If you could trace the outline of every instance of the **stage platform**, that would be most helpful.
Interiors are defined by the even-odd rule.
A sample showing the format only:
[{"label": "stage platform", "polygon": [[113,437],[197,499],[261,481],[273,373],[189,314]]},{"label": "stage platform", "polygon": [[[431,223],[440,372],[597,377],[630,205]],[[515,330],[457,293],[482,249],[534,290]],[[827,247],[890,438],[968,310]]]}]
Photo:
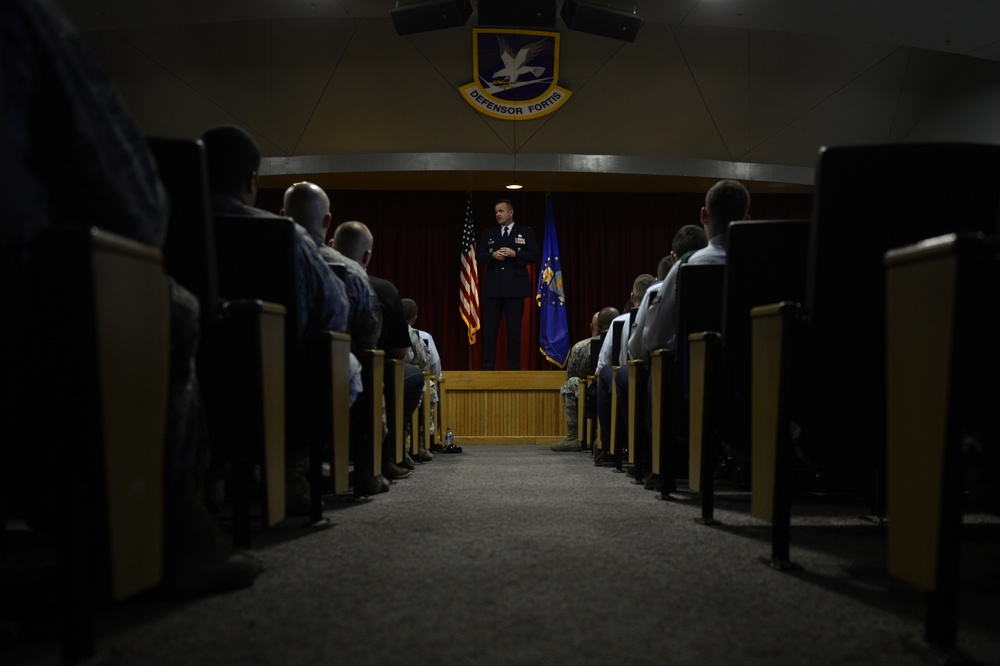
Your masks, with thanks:
[{"label": "stage platform", "polygon": [[565,380],[565,371],[444,371],[446,395],[441,430],[451,427],[458,445],[493,444],[527,444],[550,445],[563,439],[567,434],[560,389]]}]

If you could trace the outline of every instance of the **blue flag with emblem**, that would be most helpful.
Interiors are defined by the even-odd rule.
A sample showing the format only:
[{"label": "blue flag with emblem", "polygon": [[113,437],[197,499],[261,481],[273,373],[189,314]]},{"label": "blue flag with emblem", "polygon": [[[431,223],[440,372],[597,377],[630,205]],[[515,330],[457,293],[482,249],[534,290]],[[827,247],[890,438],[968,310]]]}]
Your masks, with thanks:
[{"label": "blue flag with emblem", "polygon": [[539,334],[540,351],[552,363],[564,369],[570,350],[570,343],[563,282],[555,223],[551,200],[547,201],[542,261],[536,297],[536,301],[540,309]]}]

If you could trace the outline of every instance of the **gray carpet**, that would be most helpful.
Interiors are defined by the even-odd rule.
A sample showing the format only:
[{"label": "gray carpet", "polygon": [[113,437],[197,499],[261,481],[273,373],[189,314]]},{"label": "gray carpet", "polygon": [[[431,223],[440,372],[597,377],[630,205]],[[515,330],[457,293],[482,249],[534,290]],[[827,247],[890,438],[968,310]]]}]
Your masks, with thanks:
[{"label": "gray carpet", "polygon": [[[922,642],[924,595],[885,574],[884,528],[858,519],[866,505],[858,497],[810,497],[795,504],[791,557],[805,569],[792,575],[771,570],[758,559],[770,553],[770,528],[749,516],[749,494],[721,491],[715,514],[724,524],[710,528],[694,522],[700,511],[697,496],[680,492],[675,502],[664,502],[612,469],[595,467],[587,453],[555,453],[537,446],[474,446],[455,456],[441,455],[369,502],[329,505],[330,529],[312,532],[291,521],[254,536],[268,568],[251,589],[179,603],[134,603],[101,612],[99,661],[124,664],[647,664],[937,664]],[[1000,548],[996,523],[984,518],[967,529],[959,643],[965,655],[983,664],[1000,664]],[[54,663],[55,645],[42,643],[0,653],[2,663]]]}]

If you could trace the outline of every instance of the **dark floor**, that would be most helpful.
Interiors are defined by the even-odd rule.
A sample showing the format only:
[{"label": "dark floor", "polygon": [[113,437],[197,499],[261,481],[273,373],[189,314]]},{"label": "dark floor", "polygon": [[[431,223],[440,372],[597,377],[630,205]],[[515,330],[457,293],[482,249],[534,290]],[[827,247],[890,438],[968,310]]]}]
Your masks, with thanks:
[{"label": "dark floor", "polygon": [[[540,446],[473,446],[460,455],[441,455],[369,502],[329,505],[330,529],[312,532],[293,520],[254,536],[268,568],[251,589],[171,603],[138,601],[101,611],[97,663],[134,664],[655,664],[941,664],[922,642],[924,594],[886,575],[885,526],[865,521],[866,499],[849,491],[799,496],[794,508],[791,557],[804,570],[781,574],[760,561],[770,553],[771,527],[749,516],[749,493],[721,487],[716,510],[721,526],[701,526],[698,497],[682,490],[668,503],[611,469],[595,467],[587,453],[556,453]],[[959,646],[974,663],[1000,665],[1000,524],[995,517],[972,515],[965,526]],[[40,554],[4,568],[1,664],[47,664],[59,661],[50,598],[52,562]]]}]

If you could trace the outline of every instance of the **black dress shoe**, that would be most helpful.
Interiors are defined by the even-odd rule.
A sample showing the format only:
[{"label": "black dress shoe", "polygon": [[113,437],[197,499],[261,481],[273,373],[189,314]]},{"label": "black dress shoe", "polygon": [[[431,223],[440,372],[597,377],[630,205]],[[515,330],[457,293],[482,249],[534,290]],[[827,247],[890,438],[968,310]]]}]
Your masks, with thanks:
[{"label": "black dress shoe", "polygon": [[458,446],[454,444],[449,444],[442,449],[441,453],[451,454],[455,454],[462,453],[462,447]]}]

